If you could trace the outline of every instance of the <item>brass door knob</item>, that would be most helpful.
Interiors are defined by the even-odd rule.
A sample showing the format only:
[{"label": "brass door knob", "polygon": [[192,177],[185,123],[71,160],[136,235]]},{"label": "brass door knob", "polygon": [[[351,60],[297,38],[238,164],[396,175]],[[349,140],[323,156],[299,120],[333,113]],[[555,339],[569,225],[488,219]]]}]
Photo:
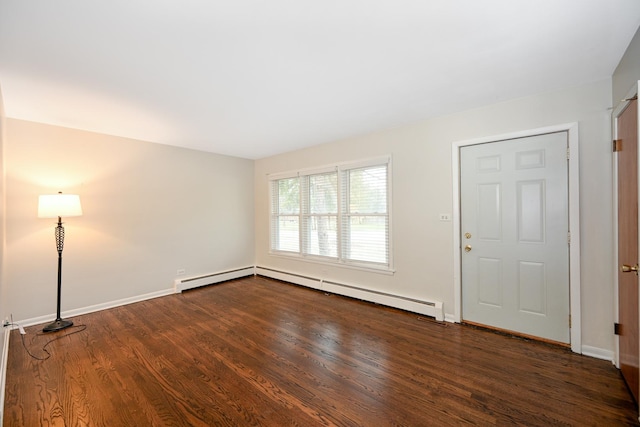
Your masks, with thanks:
[{"label": "brass door knob", "polygon": [[634,271],[637,276],[638,274],[639,264],[634,264],[636,265],[632,266],[624,264],[620,267],[621,272],[622,272],[626,273]]},{"label": "brass door knob", "polygon": [[465,252],[470,252],[472,249],[471,245],[466,245],[464,248]]}]

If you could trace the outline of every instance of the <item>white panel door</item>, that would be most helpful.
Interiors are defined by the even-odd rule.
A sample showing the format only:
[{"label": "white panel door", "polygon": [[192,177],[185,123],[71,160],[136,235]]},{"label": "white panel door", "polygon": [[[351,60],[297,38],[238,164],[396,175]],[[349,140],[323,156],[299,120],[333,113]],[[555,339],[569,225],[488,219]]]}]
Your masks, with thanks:
[{"label": "white panel door", "polygon": [[567,154],[568,139],[566,131],[550,134],[462,147],[460,152],[461,180],[462,306],[463,320],[564,343],[570,343],[569,310],[568,169]]}]

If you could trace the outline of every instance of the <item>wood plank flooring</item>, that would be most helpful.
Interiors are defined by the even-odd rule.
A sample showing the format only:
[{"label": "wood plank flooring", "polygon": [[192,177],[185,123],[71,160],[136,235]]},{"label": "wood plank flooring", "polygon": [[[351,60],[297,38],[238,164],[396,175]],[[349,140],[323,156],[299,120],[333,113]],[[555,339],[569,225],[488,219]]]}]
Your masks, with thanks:
[{"label": "wood plank flooring", "polygon": [[463,325],[439,323],[425,317],[259,277],[250,277],[73,318],[76,325],[86,325],[86,329],[68,336],[72,329],[43,335],[40,327],[28,327],[25,343],[34,355],[45,356],[42,348],[51,338],[62,337],[46,346],[52,357],[42,362],[27,355],[17,330],[12,331],[9,351],[4,420],[4,426],[440,426],[469,424],[482,425],[551,425],[602,426],[637,425],[637,409],[619,373],[611,363],[571,353],[566,349]]}]

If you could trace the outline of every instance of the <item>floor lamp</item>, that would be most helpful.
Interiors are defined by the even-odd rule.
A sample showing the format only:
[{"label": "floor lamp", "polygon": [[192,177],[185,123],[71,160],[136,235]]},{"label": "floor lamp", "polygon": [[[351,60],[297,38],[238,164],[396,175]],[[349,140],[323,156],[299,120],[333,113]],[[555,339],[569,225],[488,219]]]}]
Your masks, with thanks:
[{"label": "floor lamp", "polygon": [[55,234],[58,256],[57,295],[57,309],[55,321],[44,327],[43,332],[50,332],[57,331],[72,326],[73,322],[69,320],[63,320],[61,317],[61,286],[62,255],[64,240],[64,229],[62,225],[62,217],[74,216],[78,216],[82,215],[80,200],[78,195],[64,194],[60,193],[53,195],[43,195],[39,196],[38,212],[38,218],[58,218],[58,222],[55,230]]}]

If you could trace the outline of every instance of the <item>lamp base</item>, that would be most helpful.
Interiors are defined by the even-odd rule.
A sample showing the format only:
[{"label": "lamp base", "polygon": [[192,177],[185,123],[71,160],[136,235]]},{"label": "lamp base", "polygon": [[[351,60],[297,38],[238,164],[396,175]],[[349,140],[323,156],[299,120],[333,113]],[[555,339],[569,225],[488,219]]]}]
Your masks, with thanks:
[{"label": "lamp base", "polygon": [[69,320],[57,319],[55,321],[50,324],[49,324],[43,328],[43,332],[52,332],[67,328],[73,325],[73,322]]}]

